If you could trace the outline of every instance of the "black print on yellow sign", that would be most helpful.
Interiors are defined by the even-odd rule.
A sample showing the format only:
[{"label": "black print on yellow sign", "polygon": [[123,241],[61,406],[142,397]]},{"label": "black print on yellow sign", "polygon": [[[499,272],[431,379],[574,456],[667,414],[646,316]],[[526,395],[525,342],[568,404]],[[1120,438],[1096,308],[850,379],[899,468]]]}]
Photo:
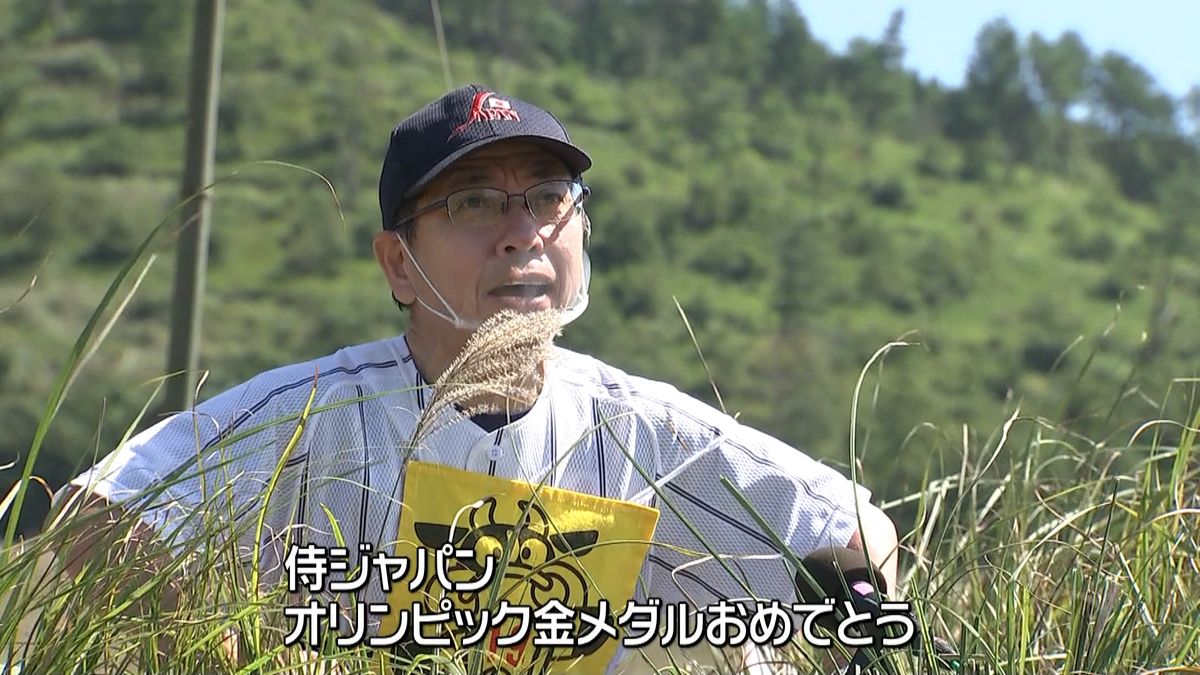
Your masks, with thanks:
[{"label": "black print on yellow sign", "polygon": [[[419,630],[427,637],[450,634],[448,650],[467,646],[482,650],[486,657],[484,672],[505,674],[557,672],[602,673],[616,652],[617,642],[588,628],[596,625],[580,619],[583,614],[617,624],[612,614],[619,614],[631,598],[659,513],[641,505],[416,462],[409,464],[405,482],[404,505],[396,552],[426,570],[420,584],[394,586],[388,600],[392,610],[381,626],[382,634]],[[413,614],[433,615],[442,612],[447,620],[414,626]],[[410,614],[407,628],[396,614],[406,611]]]},{"label": "black print on yellow sign", "polygon": [[[497,498],[490,497],[479,507],[470,510],[466,525],[451,532],[450,525],[425,522],[414,523],[419,542],[432,551],[449,542],[458,550],[471,550],[477,554],[471,558],[447,556],[446,577],[452,581],[474,581],[486,574],[486,556],[500,557],[507,542],[514,542],[513,552],[508,556],[504,579],[516,581],[523,580],[531,585],[531,600],[541,605],[554,598],[570,606],[577,601],[587,605],[588,585],[575,566],[557,558],[570,554],[572,559],[585,557],[600,538],[596,529],[571,532],[555,532],[551,530],[547,516],[541,507],[528,501],[519,501],[517,506],[527,513],[520,523],[497,523]],[[435,595],[440,582],[435,575],[428,575],[424,591],[430,596]],[[478,601],[480,593],[461,593],[464,603],[470,595]]]}]

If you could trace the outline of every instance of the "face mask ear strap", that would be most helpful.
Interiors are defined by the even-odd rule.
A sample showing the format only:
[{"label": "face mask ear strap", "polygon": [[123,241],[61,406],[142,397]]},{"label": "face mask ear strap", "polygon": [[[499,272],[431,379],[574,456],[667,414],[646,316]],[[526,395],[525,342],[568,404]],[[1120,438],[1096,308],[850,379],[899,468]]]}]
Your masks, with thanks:
[{"label": "face mask ear strap", "polygon": [[563,325],[567,325],[581,316],[587,308],[589,303],[589,290],[591,274],[591,268],[590,257],[586,250],[582,252],[583,272],[583,277],[580,289],[571,303],[567,308],[563,310],[563,317],[562,321]]},{"label": "face mask ear strap", "polygon": [[394,235],[404,249],[407,255],[426,284],[430,288],[446,310],[448,314],[444,314],[426,303],[415,293],[417,301],[430,312],[450,323],[457,328],[465,330],[478,328],[478,322],[470,322],[459,316],[440,293],[425,273],[409,247],[398,231],[393,230]]},{"label": "face mask ear strap", "polygon": [[591,222],[589,217],[580,205],[583,224],[584,237],[582,254],[583,276],[581,287],[569,306],[563,311],[563,325],[569,324],[583,314],[589,303],[589,293],[591,273],[591,265],[590,256],[587,250],[590,243]]}]

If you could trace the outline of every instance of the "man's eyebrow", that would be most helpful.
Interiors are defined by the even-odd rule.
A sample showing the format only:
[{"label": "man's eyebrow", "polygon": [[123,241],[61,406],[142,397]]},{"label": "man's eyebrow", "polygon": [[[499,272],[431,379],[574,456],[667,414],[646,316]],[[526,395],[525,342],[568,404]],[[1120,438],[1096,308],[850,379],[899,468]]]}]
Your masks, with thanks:
[{"label": "man's eyebrow", "polygon": [[550,159],[544,159],[535,163],[528,172],[538,178],[555,178],[570,174],[570,172],[561,162]]},{"label": "man's eyebrow", "polygon": [[453,171],[446,177],[445,186],[449,189],[467,184],[474,183],[485,182],[491,175],[489,171],[483,166],[476,167],[464,167]]}]

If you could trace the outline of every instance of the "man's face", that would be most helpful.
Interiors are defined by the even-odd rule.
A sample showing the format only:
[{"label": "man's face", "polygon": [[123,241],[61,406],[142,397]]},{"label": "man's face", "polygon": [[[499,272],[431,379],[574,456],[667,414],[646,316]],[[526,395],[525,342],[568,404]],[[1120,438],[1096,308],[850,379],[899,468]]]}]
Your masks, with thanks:
[{"label": "man's face", "polygon": [[[419,303],[418,298],[439,312],[450,315],[436,293],[440,293],[456,314],[469,321],[480,321],[502,309],[533,311],[566,307],[576,295],[582,281],[583,219],[577,213],[564,222],[537,222],[518,195],[509,200],[507,212],[485,228],[464,228],[452,222],[445,208],[438,208],[417,218],[406,251],[390,231],[377,236],[376,252],[396,298],[412,308],[411,329],[444,334],[447,340],[460,341],[463,333]],[[460,159],[430,184],[416,202],[417,211],[463,189],[486,187],[517,195],[542,182],[572,178],[565,165],[546,149],[522,140],[496,142]],[[416,266],[428,277],[428,284]]]}]

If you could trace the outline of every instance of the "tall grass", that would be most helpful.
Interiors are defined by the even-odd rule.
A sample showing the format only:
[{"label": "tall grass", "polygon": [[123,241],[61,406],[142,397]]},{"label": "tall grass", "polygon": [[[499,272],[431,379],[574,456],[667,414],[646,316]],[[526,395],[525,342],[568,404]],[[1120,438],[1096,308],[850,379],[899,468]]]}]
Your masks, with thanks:
[{"label": "tall grass", "polygon": [[[928,456],[929,476],[919,491],[885,505],[885,509],[917,508],[916,524],[902,535],[902,594],[912,602],[928,634],[946,637],[960,648],[964,672],[1029,674],[1200,672],[1200,472],[1193,452],[1200,421],[1196,378],[1167,383],[1161,408],[1183,396],[1186,418],[1147,420],[1118,442],[1090,440],[1037,413],[1016,412],[984,439],[962,429],[961,442]],[[165,538],[146,535],[154,495],[114,509],[83,509],[80,501],[57,505],[53,523],[41,534],[17,541],[11,523],[0,559],[0,659],[11,672],[43,673],[146,672],[280,673],[320,672],[335,661],[341,672],[414,672],[436,667],[445,672],[472,672],[480,663],[468,651],[407,659],[363,647],[336,649],[331,640],[314,652],[283,646],[289,627],[281,608],[294,600],[259,555],[263,515],[275,481],[271,481],[259,511],[236,514],[228,493],[212,494],[186,525]],[[41,419],[25,464],[2,470],[16,482],[0,501],[0,512],[15,516],[37,478],[30,471],[44,437],[73,379],[136,289],[120,292],[149,246],[149,237],[116,278],[70,352]],[[470,403],[482,393],[518,392],[531,371],[523,366],[497,368],[493,358],[509,349],[518,361],[541,358],[540,342],[555,332],[543,324],[524,331],[510,329],[511,342],[483,340],[437,389],[443,403]],[[626,661],[629,672],[684,672],[698,653],[667,651],[629,654]],[[770,672],[816,672],[817,651],[798,644],[771,654]],[[63,560],[78,540],[103,532],[100,555],[67,574]],[[931,664],[917,655],[894,651],[878,668],[898,673],[930,672]],[[739,652],[700,655],[723,672],[749,671]],[[293,416],[267,423],[289,425],[295,444],[313,410],[311,406]],[[850,457],[851,465],[875,481],[885,480]],[[659,493],[661,508],[672,508],[669,493]],[[918,432],[910,440],[909,451],[924,441]],[[179,600],[169,608],[160,600],[168,594]]]}]

